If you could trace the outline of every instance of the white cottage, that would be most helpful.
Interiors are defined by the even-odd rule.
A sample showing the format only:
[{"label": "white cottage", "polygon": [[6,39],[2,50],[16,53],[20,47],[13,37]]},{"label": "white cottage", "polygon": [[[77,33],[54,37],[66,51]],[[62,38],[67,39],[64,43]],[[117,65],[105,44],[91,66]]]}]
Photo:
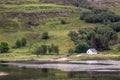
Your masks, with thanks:
[{"label": "white cottage", "polygon": [[98,54],[97,50],[94,48],[89,49],[87,50],[87,54]]}]

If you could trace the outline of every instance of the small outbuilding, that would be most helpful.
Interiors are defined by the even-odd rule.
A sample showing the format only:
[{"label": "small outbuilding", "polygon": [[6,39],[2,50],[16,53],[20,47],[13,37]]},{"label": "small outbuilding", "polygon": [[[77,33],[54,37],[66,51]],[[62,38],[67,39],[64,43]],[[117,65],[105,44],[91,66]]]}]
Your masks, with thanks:
[{"label": "small outbuilding", "polygon": [[97,50],[95,48],[91,48],[87,50],[87,54],[98,54]]}]

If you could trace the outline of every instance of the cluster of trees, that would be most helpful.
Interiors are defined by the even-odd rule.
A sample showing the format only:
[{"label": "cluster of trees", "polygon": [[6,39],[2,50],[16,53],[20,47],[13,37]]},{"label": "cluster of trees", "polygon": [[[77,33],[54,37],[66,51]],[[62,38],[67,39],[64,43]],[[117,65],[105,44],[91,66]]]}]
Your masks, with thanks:
[{"label": "cluster of trees", "polygon": [[66,21],[62,19],[61,22],[61,24],[67,24],[67,22]]},{"label": "cluster of trees", "polygon": [[89,48],[90,47],[87,43],[83,42],[84,43],[81,42],[79,43],[75,46],[75,50],[73,50],[77,53],[82,53],[86,52]]},{"label": "cluster of trees", "polygon": [[120,51],[120,43],[117,47],[117,51]]},{"label": "cluster of trees", "polygon": [[116,22],[120,21],[120,16],[115,14],[113,13],[115,12],[111,12],[105,9],[100,8],[96,8],[90,5],[88,5],[90,4],[85,1],[87,0],[76,0],[77,2],[75,5],[79,7],[83,7],[84,8],[89,9],[89,11],[86,11],[81,14],[80,18],[81,20],[85,20],[85,22],[92,23],[100,23],[109,24],[111,22]]},{"label": "cluster of trees", "polygon": [[[77,31],[70,31],[68,35],[75,44],[75,48],[69,50],[69,52],[84,53],[89,48],[95,48],[101,50],[106,50],[110,49],[110,46],[112,46],[118,43],[118,39],[117,32],[120,32],[120,16],[115,14],[114,13],[104,9],[101,9],[92,7],[87,9],[89,9],[89,11],[85,12],[82,13],[80,17],[81,20],[83,20],[88,23],[102,23],[103,25],[104,26],[100,26],[93,28],[91,28],[81,29]],[[85,1],[79,0],[78,0],[79,4],[80,7],[80,3],[86,4]],[[81,6],[87,8],[86,5],[85,6]],[[118,49],[119,51],[119,46]]]},{"label": "cluster of trees", "polygon": [[[24,38],[20,39],[22,40],[17,40],[14,46],[12,47],[14,48],[18,48],[25,47],[27,43],[26,39]],[[8,52],[10,48],[9,49],[9,44],[6,42],[0,42],[0,53],[7,53]]]},{"label": "cluster of trees", "polygon": [[107,25],[109,27],[113,29],[114,31],[119,32],[120,32],[120,22],[114,22],[116,23],[111,23]]},{"label": "cluster of trees", "polygon": [[9,47],[7,42],[0,42],[0,53],[7,53],[9,51]]},{"label": "cluster of trees", "polygon": [[14,48],[18,48],[25,47],[27,43],[27,40],[24,38],[20,39],[22,40],[18,40],[16,41],[14,46],[12,47]]},{"label": "cluster of trees", "polygon": [[85,1],[87,0],[76,0],[75,6],[77,7],[81,7],[85,8],[90,9],[93,7],[89,5],[90,4]]},{"label": "cluster of trees", "polygon": [[113,29],[109,27],[102,26],[100,27],[92,28],[88,28],[77,30],[79,31],[70,31],[68,35],[75,44],[75,48],[69,51],[75,50],[74,51],[74,52],[79,53],[83,53],[89,48],[95,48],[101,50],[106,50],[110,49],[110,46],[116,44],[117,44],[118,40],[118,38],[117,34]]},{"label": "cluster of trees", "polygon": [[49,35],[48,32],[43,32],[42,35],[42,39],[45,40],[49,39]]},{"label": "cluster of trees", "polygon": [[118,45],[113,46],[113,50],[120,52],[120,44],[116,44]]},{"label": "cluster of trees", "polygon": [[120,16],[116,15],[112,12],[102,9],[93,8],[92,10],[87,12],[83,12],[80,17],[81,20],[85,20],[85,22],[92,23],[101,23],[106,24],[112,22],[116,22],[120,21]]},{"label": "cluster of trees", "polygon": [[49,45],[42,45],[36,48],[33,53],[37,55],[44,55],[51,54],[49,55],[55,54],[59,54],[59,50],[60,51],[58,46],[53,44]]}]

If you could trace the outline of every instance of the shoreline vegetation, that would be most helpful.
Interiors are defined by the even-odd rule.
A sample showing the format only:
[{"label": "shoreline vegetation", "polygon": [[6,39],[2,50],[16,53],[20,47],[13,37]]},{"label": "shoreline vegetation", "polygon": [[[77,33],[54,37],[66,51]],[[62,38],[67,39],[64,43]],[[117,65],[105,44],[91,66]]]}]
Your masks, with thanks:
[{"label": "shoreline vegetation", "polygon": [[32,55],[27,56],[29,55],[11,55],[10,57],[10,54],[8,58],[7,56],[9,55],[5,54],[6,55],[2,54],[0,56],[2,55],[1,59],[0,57],[0,62],[4,62],[3,63],[5,62],[18,61],[18,62],[21,61],[25,62],[23,61],[34,61],[47,62],[45,61],[49,62],[54,61],[52,62],[56,61],[54,62],[58,61],[57,62],[61,61],[65,62],[63,61],[76,60],[120,60],[120,55],[119,54],[120,52],[116,52],[116,54],[112,53],[107,54],[107,52],[102,53],[93,55],[89,55],[84,53],[83,54],[79,54],[65,55],[38,55],[40,56]]}]

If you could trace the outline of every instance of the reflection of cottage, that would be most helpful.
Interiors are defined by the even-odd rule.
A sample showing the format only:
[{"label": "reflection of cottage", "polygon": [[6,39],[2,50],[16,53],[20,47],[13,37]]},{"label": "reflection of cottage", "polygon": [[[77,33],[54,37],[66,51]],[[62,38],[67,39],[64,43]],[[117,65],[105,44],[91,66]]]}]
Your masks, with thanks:
[{"label": "reflection of cottage", "polygon": [[94,48],[89,49],[87,50],[87,54],[98,54],[97,50]]}]

